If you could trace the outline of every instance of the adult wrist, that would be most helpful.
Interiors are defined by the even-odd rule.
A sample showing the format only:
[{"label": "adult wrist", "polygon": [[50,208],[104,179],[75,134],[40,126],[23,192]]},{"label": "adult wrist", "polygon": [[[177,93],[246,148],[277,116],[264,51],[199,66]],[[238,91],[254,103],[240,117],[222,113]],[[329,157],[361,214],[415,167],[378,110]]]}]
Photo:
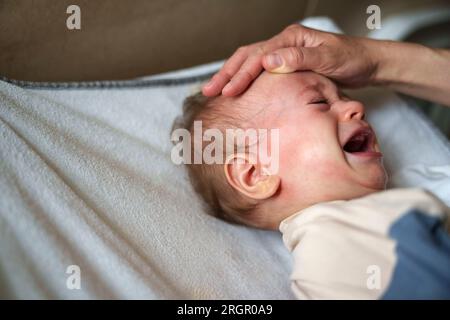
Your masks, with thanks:
[{"label": "adult wrist", "polygon": [[396,43],[392,41],[367,39],[364,44],[365,44],[366,50],[368,57],[373,69],[371,76],[369,80],[369,84],[374,85],[385,85],[392,81],[392,79],[396,77],[395,75],[396,71],[391,68],[396,68],[394,60],[396,59]]},{"label": "adult wrist", "polygon": [[388,40],[372,40],[369,45],[370,49],[370,53],[374,62],[375,67],[371,82],[372,85],[381,86],[386,86],[398,84],[414,84],[417,79],[415,79],[415,73],[412,69],[417,68],[417,64],[421,64],[423,59],[431,55],[430,48],[424,46],[419,44],[392,41]]}]

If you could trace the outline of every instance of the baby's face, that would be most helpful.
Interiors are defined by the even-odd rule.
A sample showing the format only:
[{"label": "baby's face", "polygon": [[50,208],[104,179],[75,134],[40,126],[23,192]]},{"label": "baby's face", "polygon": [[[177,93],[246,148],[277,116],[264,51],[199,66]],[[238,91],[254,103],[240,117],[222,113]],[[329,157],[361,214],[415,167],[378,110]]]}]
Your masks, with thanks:
[{"label": "baby's face", "polygon": [[384,189],[387,178],[382,162],[382,156],[374,133],[368,123],[364,121],[364,107],[360,102],[354,101],[342,94],[333,82],[323,76],[310,72],[298,72],[290,74],[277,74],[263,73],[241,97],[243,105],[249,105],[253,114],[250,126],[256,128],[279,128],[280,154],[278,176],[282,179],[276,201],[281,208],[280,213],[270,217],[272,227],[277,228],[280,221],[299,210],[319,202],[351,199]]}]

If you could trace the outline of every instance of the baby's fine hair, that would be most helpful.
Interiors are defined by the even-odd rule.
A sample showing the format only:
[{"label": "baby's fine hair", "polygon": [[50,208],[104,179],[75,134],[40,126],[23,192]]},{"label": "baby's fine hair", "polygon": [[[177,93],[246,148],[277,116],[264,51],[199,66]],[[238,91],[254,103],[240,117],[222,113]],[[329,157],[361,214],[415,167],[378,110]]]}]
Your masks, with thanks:
[{"label": "baby's fine hair", "polygon": [[[195,190],[203,200],[206,205],[206,210],[211,215],[229,222],[239,224],[252,225],[253,214],[257,206],[257,201],[243,195],[232,187],[228,182],[225,175],[223,164],[207,164],[202,162],[201,164],[195,164],[191,162],[186,165],[191,183]],[[200,91],[186,98],[183,103],[183,113],[175,119],[172,129],[172,133],[175,129],[183,128],[189,131],[191,137],[194,137],[194,121],[202,121],[202,126],[203,130],[212,129],[219,129],[225,136],[225,129],[232,128],[238,129],[243,119],[239,116],[238,106],[234,106],[230,103],[226,103],[226,98],[221,96],[217,97],[206,97]],[[196,151],[194,147],[194,139],[190,139],[191,143],[191,156]],[[206,145],[202,141],[202,152]]]}]

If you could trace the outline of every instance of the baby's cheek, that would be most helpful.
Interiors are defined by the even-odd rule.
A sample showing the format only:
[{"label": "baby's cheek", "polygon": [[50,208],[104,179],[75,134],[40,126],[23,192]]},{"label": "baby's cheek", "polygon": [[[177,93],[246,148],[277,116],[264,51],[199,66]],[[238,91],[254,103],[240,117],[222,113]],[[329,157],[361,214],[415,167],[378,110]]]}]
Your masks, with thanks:
[{"label": "baby's cheek", "polygon": [[317,132],[311,132],[307,130],[303,130],[296,128],[296,130],[284,130],[280,131],[280,155],[279,160],[280,168],[280,172],[286,175],[298,174],[303,177],[309,180],[316,180],[320,178],[335,179],[346,179],[349,171],[341,154],[341,150],[336,148],[336,143],[325,144],[324,137],[317,137]]},{"label": "baby's cheek", "polygon": [[283,172],[290,172],[303,161],[302,158],[302,148],[299,142],[285,135],[282,141],[280,137],[279,159],[280,171]]},{"label": "baby's cheek", "polygon": [[309,175],[313,175],[315,178],[319,179],[334,180],[338,179],[339,180],[346,179],[348,171],[342,164],[334,159],[330,158],[322,157],[308,157],[303,163],[305,170]]},{"label": "baby's cheek", "polygon": [[290,179],[296,177],[300,180],[316,180],[321,177],[329,177],[342,176],[343,171],[341,167],[337,162],[323,154],[320,150],[316,150],[313,148],[303,148],[296,144],[287,144],[280,149],[280,173],[284,176]]}]

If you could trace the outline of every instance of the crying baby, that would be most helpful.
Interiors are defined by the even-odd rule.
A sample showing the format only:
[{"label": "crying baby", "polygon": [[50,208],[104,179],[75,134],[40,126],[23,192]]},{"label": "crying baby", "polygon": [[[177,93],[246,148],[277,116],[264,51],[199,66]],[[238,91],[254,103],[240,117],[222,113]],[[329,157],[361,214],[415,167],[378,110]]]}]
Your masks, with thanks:
[{"label": "crying baby", "polygon": [[223,164],[187,164],[191,181],[197,192],[208,205],[208,212],[228,221],[266,229],[278,229],[281,221],[293,214],[316,203],[334,200],[352,199],[385,189],[386,175],[375,133],[364,119],[364,106],[343,94],[330,79],[312,72],[299,72],[288,74],[274,74],[263,72],[245,93],[237,97],[220,97],[208,98],[199,93],[185,99],[183,116],[178,119],[176,126],[186,128],[194,136],[194,121],[202,121],[203,129],[213,128],[223,131],[229,128],[278,130],[278,139],[267,143],[277,143],[277,158],[270,161],[250,161],[258,158],[247,148],[239,148],[232,154],[227,154]]},{"label": "crying baby", "polygon": [[[183,114],[173,125],[195,137],[196,122],[200,120],[204,130],[212,129],[222,133],[230,129],[243,130],[262,129],[268,132],[276,130],[277,134],[257,135],[257,140],[264,140],[272,152],[271,157],[260,157],[260,148],[251,148],[252,142],[232,140],[233,148],[224,147],[215,151],[223,154],[223,162],[185,162],[193,187],[208,206],[206,211],[229,222],[282,232],[284,244],[293,255],[292,289],[296,297],[302,299],[390,299],[450,298],[450,278],[448,272],[450,265],[450,209],[425,189],[399,189],[385,190],[387,177],[376,136],[370,125],[365,121],[363,104],[348,97],[328,78],[312,72],[299,72],[288,74],[273,74],[264,72],[255,80],[244,94],[236,97],[221,96],[210,98],[198,94],[188,97],[184,103]],[[186,139],[190,154],[201,154],[211,145],[197,139]]]}]

